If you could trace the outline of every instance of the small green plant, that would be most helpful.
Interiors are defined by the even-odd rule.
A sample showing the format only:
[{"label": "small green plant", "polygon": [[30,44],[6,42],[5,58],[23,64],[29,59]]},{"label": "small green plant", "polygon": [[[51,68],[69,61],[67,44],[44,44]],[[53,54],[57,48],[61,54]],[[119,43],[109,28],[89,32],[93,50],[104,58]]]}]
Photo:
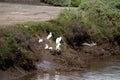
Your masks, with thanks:
[{"label": "small green plant", "polygon": [[[5,28],[1,29],[0,30],[0,67],[1,65],[0,69],[1,69],[5,70],[9,68],[9,67],[16,66],[20,67],[21,65],[25,65],[29,64],[29,59],[30,60],[32,60],[29,56],[29,51],[27,47],[28,43],[27,45],[26,42],[28,36],[27,36],[23,33],[20,31],[19,30],[17,27],[9,27],[11,26]],[[28,67],[33,66],[34,66],[35,69],[35,66],[33,65],[33,61],[32,61],[30,66]],[[22,67],[23,69],[25,68],[23,67]],[[28,61],[26,61],[27,59]],[[27,70],[26,68],[25,70]],[[27,63],[24,63],[25,62]]]},{"label": "small green plant", "polygon": [[37,33],[37,27],[39,26],[40,22],[30,22],[32,21],[26,23],[20,24],[16,24],[16,26],[20,31],[25,33],[26,34],[30,36],[31,35],[35,33],[36,31]]},{"label": "small green plant", "polygon": [[81,1],[82,0],[71,0],[71,5],[75,7],[78,7],[80,5]]},{"label": "small green plant", "polygon": [[59,14],[57,19],[55,20],[58,21],[60,24],[65,25],[66,25],[70,23],[79,22],[81,18],[80,14],[81,15],[76,9],[64,9],[63,12],[62,10],[60,14]]}]

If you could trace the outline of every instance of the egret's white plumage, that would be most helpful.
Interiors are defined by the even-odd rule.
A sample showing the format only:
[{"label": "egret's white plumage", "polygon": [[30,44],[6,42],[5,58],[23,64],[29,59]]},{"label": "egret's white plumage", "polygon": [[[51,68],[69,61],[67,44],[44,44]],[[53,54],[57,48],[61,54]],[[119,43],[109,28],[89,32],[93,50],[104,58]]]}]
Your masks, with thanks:
[{"label": "egret's white plumage", "polygon": [[92,43],[91,46],[92,48],[92,46],[96,46],[97,44],[96,43]]},{"label": "egret's white plumage", "polygon": [[39,38],[39,42],[38,40],[39,43],[43,42],[43,39]]},{"label": "egret's white plumage", "polygon": [[52,36],[52,34],[51,31],[47,37],[48,41]]},{"label": "egret's white plumage", "polygon": [[45,44],[45,48],[43,49],[49,49],[49,45],[47,44]]},{"label": "egret's white plumage", "polygon": [[54,49],[52,48],[54,47],[49,47],[50,50]]},{"label": "egret's white plumage", "polygon": [[60,47],[61,43],[57,43],[59,44],[56,44],[56,50],[61,50]]},{"label": "egret's white plumage", "polygon": [[88,43],[83,43],[82,45],[86,46],[90,46],[90,44]]},{"label": "egret's white plumage", "polygon": [[92,47],[98,45],[95,43],[90,43],[92,44],[86,43],[81,44],[87,46]]},{"label": "egret's white plumage", "polygon": [[58,74],[56,74],[54,80],[59,80],[60,79]]},{"label": "egret's white plumage", "polygon": [[30,27],[26,25],[23,27],[27,28]]},{"label": "egret's white plumage", "polygon": [[56,40],[56,44],[59,44],[61,42],[62,38],[63,37],[58,37]]}]

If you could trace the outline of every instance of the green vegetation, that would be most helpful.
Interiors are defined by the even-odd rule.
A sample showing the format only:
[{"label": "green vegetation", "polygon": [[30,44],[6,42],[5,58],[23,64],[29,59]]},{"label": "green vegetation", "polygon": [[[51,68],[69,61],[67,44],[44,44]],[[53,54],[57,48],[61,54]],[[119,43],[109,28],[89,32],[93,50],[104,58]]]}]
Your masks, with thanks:
[{"label": "green vegetation", "polygon": [[120,36],[120,11],[119,7],[120,3],[119,0],[113,0],[115,1],[111,0],[108,1],[104,0],[83,0],[80,5],[78,9],[74,10],[76,9],[71,9],[65,10],[60,14],[57,20],[60,23],[64,23],[64,25],[71,23],[77,23],[81,25],[84,25],[87,29],[89,31],[87,31],[93,40],[97,40],[95,41],[100,42],[100,40],[104,40],[113,41],[116,36]]},{"label": "green vegetation", "polygon": [[44,2],[57,6],[71,6],[78,7],[81,2],[81,0],[43,0]]},{"label": "green vegetation", "polygon": [[32,61],[29,55],[30,52],[28,50],[28,46],[27,48],[28,45],[26,41],[27,40],[29,36],[28,36],[24,33],[20,31],[15,27],[7,27],[3,29],[0,29],[0,68],[4,70],[5,70],[10,67],[13,66],[11,67],[16,66],[21,67],[26,70],[30,70],[31,67],[31,70],[36,68],[34,67],[36,66],[34,66]]},{"label": "green vegetation", "polygon": [[81,1],[82,0],[71,0],[71,6],[78,7],[80,5]]},{"label": "green vegetation", "polygon": [[57,6],[66,6],[70,5],[70,0],[44,0],[44,2]]}]

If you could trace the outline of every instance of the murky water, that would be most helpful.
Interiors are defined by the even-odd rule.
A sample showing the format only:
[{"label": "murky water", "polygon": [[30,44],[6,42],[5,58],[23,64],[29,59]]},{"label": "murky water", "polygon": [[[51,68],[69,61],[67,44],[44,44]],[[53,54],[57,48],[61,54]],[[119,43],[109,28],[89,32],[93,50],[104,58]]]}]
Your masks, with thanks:
[{"label": "murky water", "polygon": [[58,72],[54,74],[50,74],[46,73],[42,75],[36,74],[34,76],[30,76],[24,77],[18,80],[120,80],[120,58],[112,57],[112,58],[101,60],[97,60],[92,63],[91,64],[87,71],[81,73],[79,72],[62,73],[58,73]]}]

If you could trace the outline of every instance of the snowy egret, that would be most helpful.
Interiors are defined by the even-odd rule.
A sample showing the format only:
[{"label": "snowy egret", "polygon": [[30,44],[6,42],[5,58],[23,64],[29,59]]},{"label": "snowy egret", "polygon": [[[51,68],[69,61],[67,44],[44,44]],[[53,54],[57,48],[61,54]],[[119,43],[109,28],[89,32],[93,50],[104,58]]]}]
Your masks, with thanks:
[{"label": "snowy egret", "polygon": [[96,43],[92,43],[91,46],[92,48],[92,46],[96,46],[97,44]]},{"label": "snowy egret", "polygon": [[87,46],[92,47],[98,45],[95,43],[90,43],[92,44],[86,43],[81,44]]},{"label": "snowy egret", "polygon": [[54,47],[49,47],[50,50],[54,49],[52,48]]},{"label": "snowy egret", "polygon": [[58,74],[56,74],[54,78],[54,80],[59,80],[60,79]]},{"label": "snowy egret", "polygon": [[30,27],[26,25],[23,27],[27,28]]},{"label": "snowy egret", "polygon": [[51,31],[47,37],[48,41],[52,36],[52,34]]},{"label": "snowy egret", "polygon": [[90,46],[90,44],[88,43],[83,43],[82,45],[86,46]]},{"label": "snowy egret", "polygon": [[63,37],[58,37],[56,40],[56,44],[59,44],[61,42],[62,38]]},{"label": "snowy egret", "polygon": [[39,38],[39,42],[38,40],[39,43],[43,42],[43,39]]},{"label": "snowy egret", "polygon": [[57,43],[59,44],[56,44],[56,50],[60,50],[60,47],[61,43]]},{"label": "snowy egret", "polygon": [[45,48],[43,49],[48,49],[49,47],[49,45],[47,44],[45,44]]}]

